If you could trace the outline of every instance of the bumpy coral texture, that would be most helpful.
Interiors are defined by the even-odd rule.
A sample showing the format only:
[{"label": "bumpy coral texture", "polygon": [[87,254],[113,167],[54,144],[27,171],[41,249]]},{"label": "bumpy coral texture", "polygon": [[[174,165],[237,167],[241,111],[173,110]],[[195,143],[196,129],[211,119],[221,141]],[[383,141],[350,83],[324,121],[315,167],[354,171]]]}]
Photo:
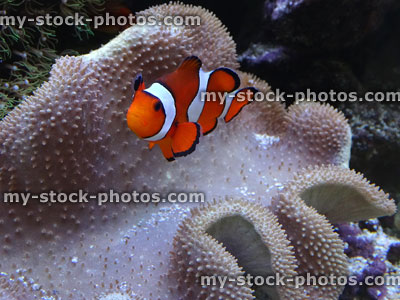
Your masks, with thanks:
[{"label": "bumpy coral texture", "polygon": [[286,186],[286,191],[292,195],[299,195],[308,205],[313,207],[326,216],[331,222],[336,224],[356,220],[364,220],[379,216],[389,215],[396,210],[395,202],[390,200],[390,196],[378,187],[368,181],[361,174],[346,168],[331,166],[307,167],[296,175],[292,182]]},{"label": "bumpy coral texture", "polygon": [[[315,103],[297,104],[287,110],[278,102],[252,103],[241,112],[236,119],[226,125],[221,122],[213,133],[201,139],[195,153],[171,163],[166,162],[158,148],[149,151],[146,143],[136,137],[126,126],[125,115],[132,98],[131,81],[141,71],[147,86],[160,75],[174,70],[185,56],[196,55],[202,59],[205,71],[222,66],[237,68],[235,45],[220,21],[205,9],[177,4],[170,4],[151,8],[141,14],[169,15],[201,15],[201,26],[190,27],[152,26],[133,26],[103,47],[85,56],[60,58],[54,66],[48,81],[0,123],[0,198],[7,191],[24,191],[32,193],[51,190],[68,192],[80,189],[90,193],[114,191],[162,192],[202,191],[207,201],[228,197],[245,199],[243,207],[252,202],[264,207],[270,206],[272,197],[282,193],[286,185],[293,185],[294,174],[305,167],[325,164],[346,167],[349,159],[351,134],[343,115],[329,106]],[[198,207],[197,203],[181,203],[137,204],[109,203],[99,206],[94,198],[88,203],[39,204],[37,199],[30,199],[27,206],[2,203],[0,213],[1,258],[0,271],[35,284],[36,288],[49,297],[67,299],[181,299],[189,291],[181,288],[179,276],[172,271],[174,264],[170,252],[181,253],[182,242],[178,233],[179,224],[189,224],[190,210]],[[292,203],[301,203],[301,194],[287,193],[288,216],[278,215],[280,227],[272,236],[282,236],[279,246],[289,241],[288,252],[293,251],[298,273],[304,256],[313,259],[314,254],[298,246],[299,242],[309,237],[335,246],[336,256],[329,257],[324,245],[316,244],[316,262],[310,265],[316,270],[325,266],[320,260],[338,264],[341,273],[345,262],[339,238],[327,229],[326,220],[315,211],[309,219],[303,215],[310,213],[302,204],[300,212]],[[297,215],[304,219],[304,228],[310,236],[277,234],[294,224]],[[264,92],[269,92],[269,85],[249,74],[241,73],[242,85],[252,85]],[[263,237],[263,225],[254,223],[255,232]],[[274,253],[271,241],[261,239],[265,248]],[[235,258],[239,264],[232,269],[240,270],[244,255]],[[342,290],[338,287],[330,293],[330,300]],[[310,293],[305,289],[300,291],[306,299]],[[251,217],[243,217],[250,224],[256,220]],[[239,255],[232,248],[232,256]],[[237,295],[231,294],[232,299],[238,299]],[[196,237],[188,236],[195,243]]]},{"label": "bumpy coral texture", "polygon": [[39,285],[33,282],[22,276],[20,277],[9,276],[4,273],[0,273],[0,300],[15,300],[13,299],[21,300],[40,299],[40,297],[47,297],[46,293],[41,290]]},{"label": "bumpy coral texture", "polygon": [[[274,211],[288,236],[293,243],[298,264],[297,271],[299,275],[305,276],[311,274],[317,277],[322,276],[328,276],[332,274],[338,277],[347,275],[348,264],[344,255],[344,247],[342,242],[338,237],[336,233],[332,232],[332,227],[325,217],[319,214],[312,208],[308,206],[299,198],[288,199],[282,194],[275,198],[275,203]],[[317,283],[316,285],[304,287],[311,299],[337,299],[341,292],[341,289],[331,284],[319,286]]]},{"label": "bumpy coral texture", "polygon": [[[186,218],[180,227],[174,241],[173,263],[174,267],[171,272],[178,278],[179,287],[185,291],[185,299],[202,299],[211,295],[217,299],[253,299],[252,290],[246,286],[233,284],[223,289],[217,289],[213,286],[201,285],[201,276],[224,276],[233,280],[239,276],[243,276],[247,273],[256,276],[267,276],[273,273],[290,278],[298,274],[294,271],[297,267],[292,248],[276,218],[269,210],[259,205],[246,203],[246,201],[227,200],[192,211],[192,218]],[[268,293],[273,299],[306,299],[302,289],[297,289],[290,283],[285,286],[277,286]]]}]

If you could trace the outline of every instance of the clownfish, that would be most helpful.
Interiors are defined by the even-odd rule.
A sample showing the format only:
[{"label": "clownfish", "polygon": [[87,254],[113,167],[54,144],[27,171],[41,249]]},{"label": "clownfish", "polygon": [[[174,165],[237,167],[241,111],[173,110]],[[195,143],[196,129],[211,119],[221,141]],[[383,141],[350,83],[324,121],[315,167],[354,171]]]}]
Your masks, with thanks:
[{"label": "clownfish", "polygon": [[[215,129],[219,118],[223,118],[225,122],[228,122],[239,113],[244,106],[250,102],[257,90],[251,86],[236,91],[241,83],[239,77],[232,69],[221,67],[207,73],[201,69],[201,60],[195,56],[186,58],[174,72],[164,75],[154,82],[149,88],[145,88],[142,75],[138,75],[134,81],[134,96],[127,114],[127,123],[129,128],[140,138],[149,142],[150,150],[157,144],[161,149],[164,156],[168,161],[172,161],[176,157],[185,156],[193,152],[198,144],[200,135],[207,135]],[[221,102],[218,98],[214,101],[204,101],[205,92],[227,95]]]}]

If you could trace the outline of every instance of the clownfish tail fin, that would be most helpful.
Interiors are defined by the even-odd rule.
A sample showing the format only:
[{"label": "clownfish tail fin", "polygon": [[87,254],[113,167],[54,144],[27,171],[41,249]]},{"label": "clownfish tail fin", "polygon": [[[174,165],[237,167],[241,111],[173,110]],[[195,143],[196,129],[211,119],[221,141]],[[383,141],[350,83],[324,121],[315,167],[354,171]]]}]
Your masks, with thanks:
[{"label": "clownfish tail fin", "polygon": [[195,150],[196,146],[199,142],[201,132],[201,128],[198,123],[190,122],[178,123],[176,130],[172,139],[172,150],[174,157],[178,157],[185,156],[191,153]]},{"label": "clownfish tail fin", "polygon": [[[244,106],[250,103],[253,99],[255,94],[258,90],[256,88],[252,87],[247,87],[241,89],[236,92],[224,117],[224,121],[227,122],[231,121],[235,116],[237,116]],[[227,101],[226,105],[229,105]]]}]

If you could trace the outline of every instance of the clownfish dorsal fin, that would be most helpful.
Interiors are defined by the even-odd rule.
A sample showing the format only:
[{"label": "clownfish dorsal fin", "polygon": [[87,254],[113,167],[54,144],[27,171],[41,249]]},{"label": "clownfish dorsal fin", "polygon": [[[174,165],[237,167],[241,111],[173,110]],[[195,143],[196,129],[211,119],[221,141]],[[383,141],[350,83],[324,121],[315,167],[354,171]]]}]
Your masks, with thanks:
[{"label": "clownfish dorsal fin", "polygon": [[196,96],[199,89],[199,80],[200,68],[202,64],[199,58],[195,56],[190,56],[185,59],[179,66],[176,70],[171,73],[166,74],[161,77],[156,81],[168,89],[171,93],[174,98],[175,102],[177,106],[177,114],[180,121],[185,122],[187,121],[186,114],[187,109],[191,102]]},{"label": "clownfish dorsal fin", "polygon": [[245,105],[249,104],[254,97],[255,94],[258,90],[255,88],[251,87],[247,87],[241,89],[236,92],[224,117],[224,121],[227,122],[231,121],[235,116],[239,114],[239,113]]},{"label": "clownfish dorsal fin", "polygon": [[189,56],[181,63],[177,70],[178,72],[183,71],[191,71],[198,72],[202,65],[202,63],[200,59],[196,56]]},{"label": "clownfish dorsal fin", "polygon": [[172,138],[172,151],[175,157],[185,156],[191,153],[195,150],[197,143],[198,145],[201,129],[199,123],[190,122],[178,123],[175,133]]},{"label": "clownfish dorsal fin", "polygon": [[240,85],[240,79],[238,75],[232,70],[228,68],[222,67],[211,72],[208,83],[207,90],[209,92],[231,92],[237,89]]},{"label": "clownfish dorsal fin", "polygon": [[134,91],[143,90],[145,89],[145,86],[142,75],[140,72],[136,77],[134,81],[133,82],[133,87]]}]

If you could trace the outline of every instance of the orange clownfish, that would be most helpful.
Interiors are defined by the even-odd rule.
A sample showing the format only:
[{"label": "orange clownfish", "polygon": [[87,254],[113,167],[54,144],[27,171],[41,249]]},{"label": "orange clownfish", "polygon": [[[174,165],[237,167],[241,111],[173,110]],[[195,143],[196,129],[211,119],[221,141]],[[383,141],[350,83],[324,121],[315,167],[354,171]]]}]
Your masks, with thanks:
[{"label": "orange clownfish", "polygon": [[[236,91],[241,83],[238,76],[233,70],[222,67],[206,73],[201,68],[202,62],[198,57],[192,56],[185,59],[175,71],[161,77],[146,90],[141,73],[135,78],[134,85],[135,91],[131,105],[127,113],[127,122],[130,129],[139,137],[149,142],[149,148],[152,149],[157,144],[161,149],[164,156],[168,161],[172,161],[175,157],[186,156],[194,151],[201,134],[206,135],[215,129],[219,116],[228,122],[237,115],[244,106],[249,103],[254,96],[256,89],[252,87],[244,88]],[[205,101],[203,96],[209,93],[226,96],[221,102],[217,96],[215,101]]]}]

